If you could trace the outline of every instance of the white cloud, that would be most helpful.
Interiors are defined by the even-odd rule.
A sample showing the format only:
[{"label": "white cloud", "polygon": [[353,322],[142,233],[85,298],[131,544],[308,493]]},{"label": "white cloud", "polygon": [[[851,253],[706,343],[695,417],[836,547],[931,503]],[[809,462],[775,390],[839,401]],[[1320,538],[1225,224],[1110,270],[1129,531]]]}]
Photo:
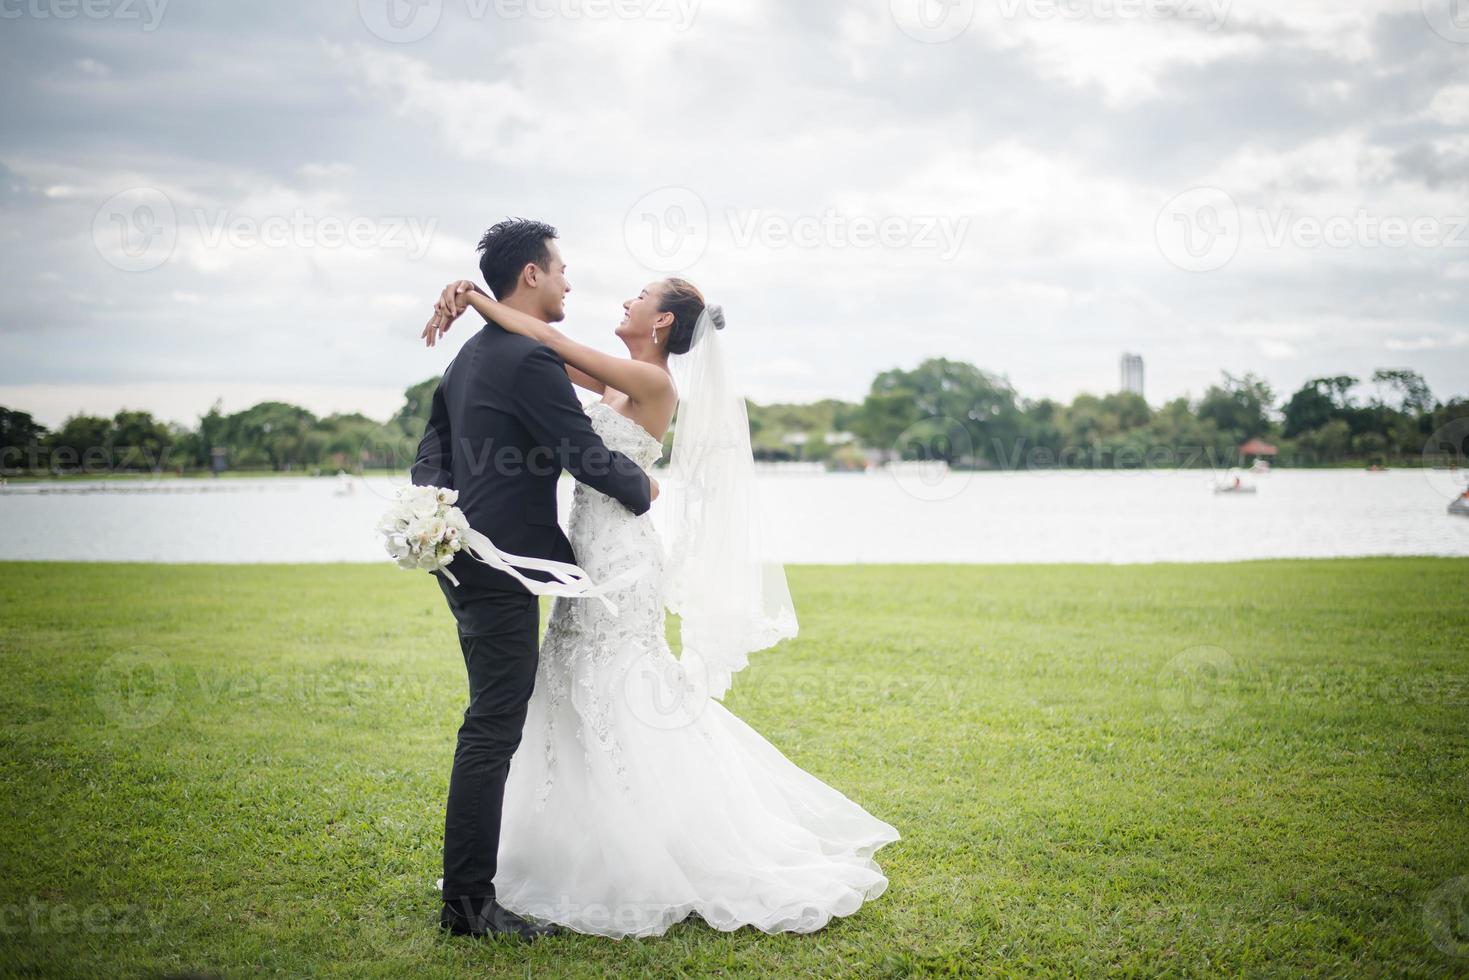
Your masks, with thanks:
[{"label": "white cloud", "polygon": [[1456,330],[1444,335],[1424,335],[1408,338],[1390,337],[1385,340],[1384,345],[1390,351],[1416,352],[1465,347],[1469,345],[1469,331]]},{"label": "white cloud", "polygon": [[1264,356],[1273,360],[1286,360],[1295,358],[1299,356],[1299,352],[1294,345],[1282,340],[1263,338],[1258,341],[1259,349]]},{"label": "white cloud", "polygon": [[806,378],[816,374],[814,366],[806,361],[789,358],[782,358],[760,364],[754,367],[756,372],[768,377]]},{"label": "white cloud", "polygon": [[1446,86],[1438,90],[1425,110],[1425,115],[1434,120],[1446,125],[1457,126],[1469,125],[1469,85],[1457,84]]},{"label": "white cloud", "polygon": [[301,165],[298,169],[299,175],[309,178],[332,179],[339,179],[351,176],[357,172],[357,168],[352,164],[344,162],[320,163],[313,162]]}]

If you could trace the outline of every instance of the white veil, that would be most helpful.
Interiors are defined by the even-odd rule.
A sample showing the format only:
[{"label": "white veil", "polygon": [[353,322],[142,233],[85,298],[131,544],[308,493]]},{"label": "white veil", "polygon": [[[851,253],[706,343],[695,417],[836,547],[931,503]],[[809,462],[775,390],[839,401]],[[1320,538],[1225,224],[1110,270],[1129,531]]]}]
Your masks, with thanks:
[{"label": "white veil", "polygon": [[665,606],[681,618],[682,660],[686,669],[700,669],[707,675],[708,696],[720,698],[728,691],[734,673],[748,665],[748,655],[797,634],[798,624],[782,565],[767,560],[762,545],[754,468],[745,399],[733,386],[719,334],[724,325],[721,308],[711,305],[699,317],[689,352],[668,359],[679,394],[668,476],[661,482],[660,507],[668,553],[665,582]]}]

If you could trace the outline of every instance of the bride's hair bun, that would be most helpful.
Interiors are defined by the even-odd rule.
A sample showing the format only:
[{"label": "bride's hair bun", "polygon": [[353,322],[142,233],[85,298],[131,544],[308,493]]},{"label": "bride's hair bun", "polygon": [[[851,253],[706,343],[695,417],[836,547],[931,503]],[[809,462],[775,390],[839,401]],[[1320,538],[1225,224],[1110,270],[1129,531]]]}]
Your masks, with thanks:
[{"label": "bride's hair bun", "polygon": [[706,305],[703,295],[692,283],[675,276],[664,280],[659,291],[659,311],[673,313],[674,322],[669,332],[665,348],[669,354],[683,354],[691,350],[695,337],[695,330],[702,314],[707,312],[715,329],[721,330],[726,326],[722,308],[717,305]]}]

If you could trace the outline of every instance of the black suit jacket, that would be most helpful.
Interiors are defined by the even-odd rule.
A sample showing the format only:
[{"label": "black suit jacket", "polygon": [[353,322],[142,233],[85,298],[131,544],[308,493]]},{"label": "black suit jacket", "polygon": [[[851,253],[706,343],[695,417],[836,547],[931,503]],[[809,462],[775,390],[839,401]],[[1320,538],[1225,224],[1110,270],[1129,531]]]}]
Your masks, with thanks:
[{"label": "black suit jacket", "polygon": [[[623,454],[608,449],[594,430],[576,397],[561,358],[547,346],[488,322],[456,355],[433,394],[431,412],[411,473],[413,483],[458,489],[458,505],[473,528],[488,536],[502,552],[574,563],[574,551],[558,524],[556,486],[561,471],[623,503],[636,515],[650,508],[650,481],[641,468]],[[446,586],[446,592],[486,589],[526,593],[525,587],[508,575],[461,553],[450,566],[461,587]],[[547,580],[545,573],[525,573],[528,578]]]}]

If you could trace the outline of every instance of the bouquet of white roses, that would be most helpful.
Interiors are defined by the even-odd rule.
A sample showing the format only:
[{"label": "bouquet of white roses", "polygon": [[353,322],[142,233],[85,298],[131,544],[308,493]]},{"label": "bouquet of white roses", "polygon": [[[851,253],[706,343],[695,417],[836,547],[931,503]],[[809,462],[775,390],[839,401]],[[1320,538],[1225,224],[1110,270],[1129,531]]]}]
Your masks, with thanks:
[{"label": "bouquet of white roses", "polygon": [[383,536],[385,549],[401,568],[409,570],[440,571],[455,585],[460,584],[446,568],[464,547],[469,525],[462,511],[456,506],[458,491],[431,486],[405,486],[398,489],[396,499],[381,518],[377,528]]},{"label": "bouquet of white roses", "polygon": [[[459,493],[452,489],[417,485],[399,487],[394,501],[377,524],[387,551],[401,569],[441,572],[456,588],[460,583],[447,567],[461,550],[473,559],[507,574],[522,584],[531,594],[575,598],[597,598],[615,615],[616,607],[607,597],[607,593],[625,587],[647,571],[644,562],[600,584],[594,583],[585,571],[576,565],[544,558],[521,556],[499,550],[488,537],[470,527],[464,514],[456,505]],[[525,576],[520,569],[548,573],[553,581],[543,581]]]}]

